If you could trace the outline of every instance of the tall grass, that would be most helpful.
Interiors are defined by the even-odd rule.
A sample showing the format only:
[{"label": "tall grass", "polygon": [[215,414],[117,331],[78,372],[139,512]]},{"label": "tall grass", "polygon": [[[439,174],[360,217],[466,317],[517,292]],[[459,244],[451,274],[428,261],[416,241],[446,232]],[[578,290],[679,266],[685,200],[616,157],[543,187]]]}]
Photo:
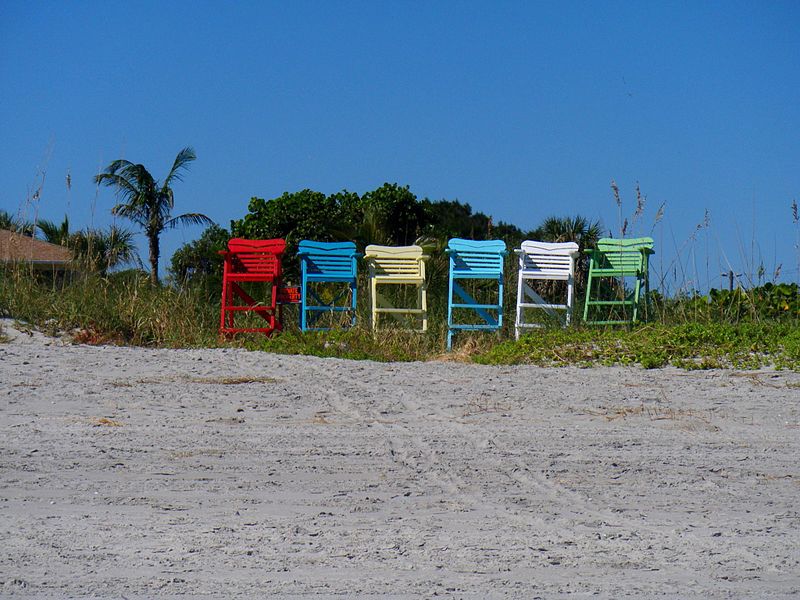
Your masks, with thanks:
[{"label": "tall grass", "polygon": [[88,274],[62,278],[20,267],[0,271],[0,313],[29,323],[51,334],[69,332],[75,341],[85,343],[112,343],[164,347],[201,347],[234,346],[279,353],[387,361],[456,360],[496,364],[519,363],[555,366],[605,364],[638,364],[645,367],[676,366],[689,369],[726,367],[755,368],[767,365],[800,370],[800,306],[796,286],[776,291],[769,303],[755,291],[730,293],[713,301],[700,296],[664,299],[653,293],[653,321],[631,328],[601,328],[584,326],[576,309],[576,325],[567,329],[548,327],[529,332],[517,342],[513,341],[514,304],[507,297],[504,328],[496,333],[458,333],[452,353],[444,353],[446,331],[444,291],[431,293],[430,329],[424,334],[389,326],[373,332],[368,323],[368,299],[362,295],[358,310],[358,325],[351,329],[301,333],[297,325],[297,307],[285,307],[285,331],[268,339],[260,334],[241,335],[226,341],[218,336],[219,302],[217,289],[153,287],[145,274],[134,271],[104,277]]},{"label": "tall grass", "polygon": [[58,274],[37,272],[23,266],[4,268],[0,274],[0,313],[32,324],[51,334],[69,332],[79,341],[94,343],[116,343],[166,347],[215,345],[218,313],[214,314],[212,302],[198,291],[151,286],[145,274],[136,271],[120,273],[103,278],[95,274]]}]

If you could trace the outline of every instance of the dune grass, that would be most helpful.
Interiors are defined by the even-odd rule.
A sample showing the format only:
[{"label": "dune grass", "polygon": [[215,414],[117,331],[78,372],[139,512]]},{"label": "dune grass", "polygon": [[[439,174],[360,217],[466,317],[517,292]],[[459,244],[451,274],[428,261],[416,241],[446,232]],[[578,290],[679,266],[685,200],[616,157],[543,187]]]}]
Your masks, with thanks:
[{"label": "dune grass", "polygon": [[655,301],[651,322],[631,328],[576,325],[569,328],[547,327],[533,330],[516,342],[513,338],[513,304],[506,303],[505,326],[499,333],[461,333],[456,336],[453,352],[445,352],[444,306],[433,301],[430,330],[424,334],[389,328],[374,332],[367,325],[367,306],[360,306],[357,328],[301,333],[296,324],[296,308],[287,308],[286,331],[268,338],[259,334],[243,334],[227,340],[218,336],[219,303],[218,292],[214,287],[181,289],[168,286],[152,287],[146,275],[136,271],[119,273],[104,278],[92,274],[61,278],[17,268],[0,271],[0,315],[24,321],[50,335],[67,335],[77,343],[101,344],[106,343],[162,347],[241,347],[258,351],[380,361],[452,360],[488,364],[530,364],[546,366],[638,365],[649,368],[671,365],[686,369],[730,368],[751,369],[767,366],[800,370],[800,319],[791,311],[780,310],[779,316],[766,315],[747,299],[733,312],[729,303],[717,305],[698,297]]}]

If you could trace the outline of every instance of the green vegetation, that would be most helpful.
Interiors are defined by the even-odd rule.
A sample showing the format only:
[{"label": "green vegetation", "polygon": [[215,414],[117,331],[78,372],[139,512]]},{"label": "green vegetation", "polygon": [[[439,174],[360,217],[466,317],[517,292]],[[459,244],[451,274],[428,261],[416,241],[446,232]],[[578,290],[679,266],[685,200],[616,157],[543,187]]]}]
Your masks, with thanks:
[{"label": "green vegetation", "polygon": [[72,252],[74,257],[82,269],[86,269],[104,275],[117,267],[133,263],[138,259],[133,238],[133,234],[129,231],[113,225],[105,229],[95,229],[89,228],[75,232],[70,232],[68,216],[65,216],[61,224],[46,220],[41,220],[36,223],[36,227],[47,242],[68,247]]},{"label": "green vegetation", "polygon": [[79,275],[67,282],[18,267],[0,272],[0,316],[12,316],[51,334],[67,332],[79,343],[111,343],[166,347],[207,347],[230,346],[282,353],[386,361],[449,360],[473,361],[484,364],[529,364],[545,366],[638,365],[649,368],[671,365],[686,369],[733,368],[751,369],[766,366],[800,370],[800,315],[784,309],[779,317],[763,318],[750,302],[769,295],[760,289],[739,293],[753,309],[744,313],[728,311],[730,294],[715,292],[708,296],[655,303],[657,319],[632,329],[577,326],[566,329],[540,328],[513,342],[513,305],[507,304],[505,329],[499,334],[459,334],[453,353],[444,353],[444,306],[435,306],[430,329],[425,335],[391,328],[375,332],[368,328],[366,304],[359,307],[359,326],[354,329],[302,334],[296,326],[296,307],[286,307],[286,331],[270,338],[248,334],[224,342],[217,334],[219,314],[219,290],[203,286],[153,287],[146,273],[134,269],[102,277],[96,274]]},{"label": "green vegetation", "polygon": [[517,342],[504,342],[495,346],[483,355],[476,357],[476,361],[485,364],[515,364],[519,363],[552,366],[630,365],[637,364],[648,369],[670,365],[687,369],[732,368],[749,369],[772,365],[781,368],[800,369],[800,330],[797,325],[771,322],[735,324],[727,323],[695,323],[642,325],[631,330],[615,328],[566,329],[549,329],[526,335]]},{"label": "green vegetation", "polygon": [[[213,224],[195,241],[183,246],[171,257],[170,285],[157,286],[158,237],[163,229],[184,222],[208,222],[207,218],[194,212],[172,218],[173,199],[171,187],[195,156],[188,148],[180,153],[163,185],[155,181],[142,165],[116,160],[96,181],[117,187],[128,204],[118,204],[113,211],[138,223],[149,237],[151,271],[132,270],[114,273],[114,268],[134,261],[130,234],[122,230],[70,232],[67,218],[61,225],[42,221],[36,225],[47,240],[70,246],[81,260],[81,270],[64,273],[42,273],[20,264],[0,269],[0,316],[11,316],[53,334],[65,331],[82,343],[114,343],[166,347],[232,346],[274,352],[384,361],[459,360],[490,364],[531,364],[548,366],[635,365],[650,368],[670,365],[686,369],[775,367],[800,370],[800,294],[797,284],[768,284],[748,290],[711,290],[707,295],[687,294],[666,298],[654,290],[647,300],[648,323],[631,328],[588,327],[580,322],[586,263],[578,263],[575,323],[571,328],[546,327],[532,331],[517,342],[512,340],[516,289],[516,256],[509,254],[506,265],[504,329],[497,334],[459,333],[453,353],[444,353],[448,262],[443,251],[448,238],[504,239],[511,249],[527,238],[548,241],[576,241],[582,248],[593,247],[604,228],[582,217],[550,217],[528,233],[511,224],[499,223],[459,201],[417,199],[409,188],[389,183],[362,195],[346,191],[328,195],[307,189],[268,200],[252,198],[247,215],[231,223],[231,232]],[[287,279],[296,281],[296,246],[300,239],[355,240],[362,250],[369,243],[422,245],[431,257],[427,265],[430,331],[423,334],[388,328],[375,333],[368,326],[367,294],[359,293],[358,326],[352,329],[303,334],[297,330],[296,307],[286,306],[285,331],[270,338],[255,334],[222,341],[218,335],[222,261],[219,254],[231,236],[260,239],[286,237],[290,250],[284,258]],[[637,205],[630,220],[622,218],[619,190],[612,183],[622,233],[632,229],[643,211],[645,198],[636,187]],[[31,234],[36,230],[0,212],[0,222]],[[366,274],[362,268],[358,290],[367,290]],[[551,282],[539,291],[544,294],[563,284]]]}]

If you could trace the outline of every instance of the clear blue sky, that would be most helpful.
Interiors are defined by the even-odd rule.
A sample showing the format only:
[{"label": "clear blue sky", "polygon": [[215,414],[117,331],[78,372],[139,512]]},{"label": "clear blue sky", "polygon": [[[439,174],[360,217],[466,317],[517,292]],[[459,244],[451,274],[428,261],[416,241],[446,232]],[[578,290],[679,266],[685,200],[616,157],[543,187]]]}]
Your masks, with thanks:
[{"label": "clear blue sky", "polygon": [[[180,148],[193,145],[198,157],[185,181],[176,185],[176,212],[199,210],[224,226],[245,214],[250,196],[269,198],[308,187],[328,194],[345,188],[362,194],[386,181],[409,185],[419,197],[458,199],[499,219],[532,229],[549,215],[583,214],[616,231],[619,217],[608,183],[615,178],[623,194],[623,217],[634,211],[636,181],[647,196],[647,211],[632,232],[655,236],[659,271],[675,271],[678,283],[690,287],[719,286],[722,269],[751,274],[762,260],[769,276],[782,263],[782,280],[798,280],[798,228],[792,223],[791,202],[800,195],[800,2],[785,2],[261,2],[38,2],[0,0],[0,209],[60,221],[66,211],[74,228],[111,223],[112,190],[96,190],[91,178],[115,158],[144,163],[158,179],[164,176]],[[174,249],[200,235],[200,228],[167,232],[163,239],[164,266]],[[28,202],[43,170],[47,174],[39,201]],[[664,219],[653,229],[654,214],[664,202]],[[696,232],[708,210],[709,226]]]}]

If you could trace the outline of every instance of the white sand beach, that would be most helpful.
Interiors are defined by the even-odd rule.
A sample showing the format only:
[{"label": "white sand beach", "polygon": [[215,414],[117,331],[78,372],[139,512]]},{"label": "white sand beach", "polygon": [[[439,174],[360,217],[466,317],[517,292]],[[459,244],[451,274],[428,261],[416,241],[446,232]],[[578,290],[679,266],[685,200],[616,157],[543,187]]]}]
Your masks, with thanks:
[{"label": "white sand beach", "polygon": [[800,592],[800,374],[787,372],[683,371],[675,369],[490,367],[447,362],[385,364],[229,350],[171,350],[81,346],[16,331],[5,320],[6,343],[0,343],[0,597],[73,598],[429,598],[790,598]]}]

